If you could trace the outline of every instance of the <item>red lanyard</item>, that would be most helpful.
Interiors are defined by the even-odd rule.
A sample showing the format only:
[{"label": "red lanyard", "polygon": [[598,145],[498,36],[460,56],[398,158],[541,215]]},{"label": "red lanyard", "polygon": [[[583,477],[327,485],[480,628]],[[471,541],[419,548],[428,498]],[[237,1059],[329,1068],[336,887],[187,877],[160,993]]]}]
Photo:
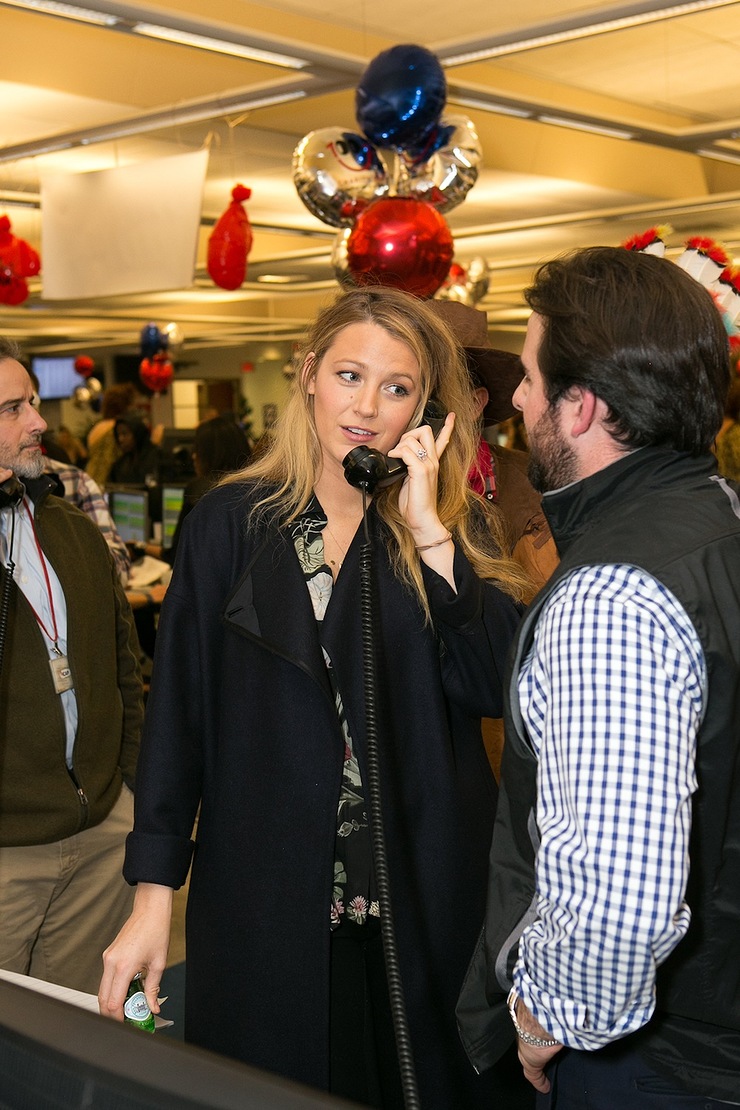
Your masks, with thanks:
[{"label": "red lanyard", "polygon": [[29,517],[34,539],[44,575],[52,620],[52,635],[29,600],[28,604],[39,625],[52,644],[55,652],[61,655],[58,645],[58,631],[52,591],[45,557],[38,539],[33,515],[26,497],[23,502]]}]

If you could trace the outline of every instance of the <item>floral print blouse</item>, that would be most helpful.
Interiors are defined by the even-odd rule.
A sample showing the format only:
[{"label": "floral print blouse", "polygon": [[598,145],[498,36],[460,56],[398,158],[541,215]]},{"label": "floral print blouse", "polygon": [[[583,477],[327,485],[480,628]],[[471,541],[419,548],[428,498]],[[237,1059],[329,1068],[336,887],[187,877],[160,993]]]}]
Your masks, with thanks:
[{"label": "floral print blouse", "polygon": [[[372,860],[372,851],[366,803],[359,765],[355,755],[340,691],[337,687],[331,659],[322,643],[322,649],[341,727],[345,746],[343,771],[338,806],[333,891],[330,909],[330,927],[335,930],[343,921],[364,924],[369,916],[380,917]],[[331,570],[325,560],[323,530],[327,524],[327,518],[315,494],[304,510],[289,528],[308,589],[321,636],[321,627],[331,596],[334,582]]]}]

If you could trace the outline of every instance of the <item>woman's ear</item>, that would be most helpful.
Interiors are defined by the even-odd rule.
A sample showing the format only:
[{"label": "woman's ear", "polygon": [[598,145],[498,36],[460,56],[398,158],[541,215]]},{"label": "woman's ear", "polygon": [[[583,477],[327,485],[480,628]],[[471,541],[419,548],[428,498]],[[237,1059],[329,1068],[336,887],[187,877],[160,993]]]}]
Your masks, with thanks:
[{"label": "woman's ear", "polygon": [[307,394],[312,395],[315,393],[315,381],[316,369],[315,365],[316,359],[314,352],[309,352],[305,358],[301,372],[301,378],[306,388]]}]

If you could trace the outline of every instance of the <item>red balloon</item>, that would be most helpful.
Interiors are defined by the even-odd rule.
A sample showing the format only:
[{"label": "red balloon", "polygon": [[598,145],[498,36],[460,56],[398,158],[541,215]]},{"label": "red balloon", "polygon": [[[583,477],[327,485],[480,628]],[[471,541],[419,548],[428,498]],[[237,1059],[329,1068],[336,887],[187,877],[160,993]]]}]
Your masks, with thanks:
[{"label": "red balloon", "polygon": [[86,379],[92,375],[94,370],[94,363],[93,359],[85,355],[80,355],[75,359],[74,366],[76,372]]},{"label": "red balloon", "polygon": [[0,219],[0,303],[15,305],[22,303],[28,296],[29,292],[25,278],[34,276],[40,272],[40,256],[29,243],[12,234],[10,219],[4,215]]},{"label": "red balloon", "polygon": [[164,392],[171,383],[173,375],[173,367],[166,353],[161,352],[150,358],[145,358],[140,362],[139,375],[141,380],[144,385],[155,393]]},{"label": "red balloon", "polygon": [[237,289],[245,280],[247,269],[247,257],[251,249],[253,238],[247,214],[242,203],[251,196],[251,190],[243,185],[236,185],[232,191],[232,201],[216,223],[209,239],[207,254],[207,271],[216,285],[228,290]]},{"label": "red balloon", "polygon": [[29,295],[28,285],[24,278],[17,276],[11,267],[4,265],[0,259],[0,304],[5,304],[11,306],[21,304]]},{"label": "red balloon", "polygon": [[453,255],[453,239],[445,220],[429,203],[413,198],[389,197],[375,200],[360,214],[349,236],[346,247],[348,268],[358,285],[379,284],[396,287],[421,297],[430,297],[441,287],[448,273]]}]

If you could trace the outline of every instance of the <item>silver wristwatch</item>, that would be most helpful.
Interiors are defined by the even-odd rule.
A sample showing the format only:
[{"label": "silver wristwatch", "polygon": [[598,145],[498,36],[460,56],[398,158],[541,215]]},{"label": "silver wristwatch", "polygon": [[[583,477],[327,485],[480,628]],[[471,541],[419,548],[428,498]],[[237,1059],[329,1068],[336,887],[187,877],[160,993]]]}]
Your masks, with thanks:
[{"label": "silver wristwatch", "polygon": [[559,1040],[542,1038],[527,1032],[521,1027],[517,1019],[516,1012],[516,1004],[518,1000],[516,989],[512,987],[507,999],[507,1005],[512,1022],[518,1037],[522,1042],[530,1046],[540,1048],[546,1048],[553,1047],[560,1044]]}]

